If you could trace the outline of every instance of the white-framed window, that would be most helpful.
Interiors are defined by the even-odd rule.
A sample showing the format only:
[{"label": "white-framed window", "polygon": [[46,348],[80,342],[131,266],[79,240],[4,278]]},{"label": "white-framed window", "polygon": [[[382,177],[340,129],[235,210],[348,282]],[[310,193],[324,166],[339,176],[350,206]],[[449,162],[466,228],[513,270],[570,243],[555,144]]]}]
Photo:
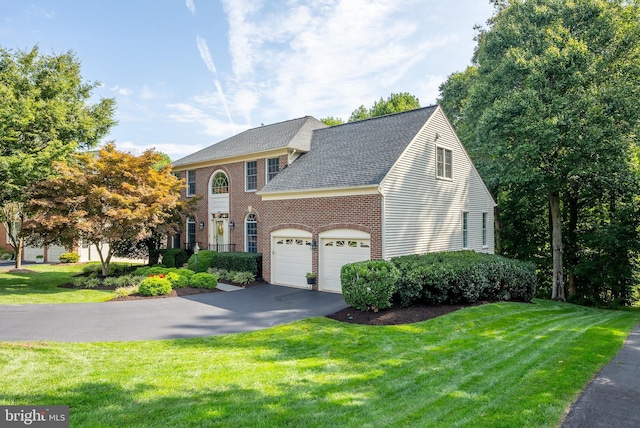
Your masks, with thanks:
[{"label": "white-framed window", "polygon": [[228,178],[224,172],[221,171],[216,173],[212,179],[211,184],[211,194],[225,194],[229,193],[229,189]]},{"label": "white-framed window", "polygon": [[462,213],[462,243],[463,249],[465,249],[469,248],[469,228],[468,230],[469,222],[469,212],[466,212],[466,211]]},{"label": "white-framed window", "polygon": [[194,218],[193,217],[189,217],[188,219],[187,217],[187,248],[193,248],[195,245],[197,241],[196,240],[196,223]]},{"label": "white-framed window", "polygon": [[257,161],[249,161],[245,163],[245,191],[257,191]]},{"label": "white-framed window", "polygon": [[187,196],[195,196],[196,194],[196,171],[194,170],[188,170],[187,173]]},{"label": "white-framed window", "polygon": [[245,252],[257,253],[257,220],[255,215],[250,213],[245,218]]},{"label": "white-framed window", "polygon": [[483,211],[482,216],[482,243],[483,247],[487,247],[488,245],[487,232],[487,227],[488,213]]},{"label": "white-framed window", "polygon": [[266,159],[266,174],[267,172],[266,181],[268,182],[276,176],[280,170],[279,159],[278,157],[274,158],[270,158]]},{"label": "white-framed window", "polygon": [[436,174],[438,178],[452,179],[452,165],[453,159],[452,154],[452,150],[441,147],[436,147]]}]

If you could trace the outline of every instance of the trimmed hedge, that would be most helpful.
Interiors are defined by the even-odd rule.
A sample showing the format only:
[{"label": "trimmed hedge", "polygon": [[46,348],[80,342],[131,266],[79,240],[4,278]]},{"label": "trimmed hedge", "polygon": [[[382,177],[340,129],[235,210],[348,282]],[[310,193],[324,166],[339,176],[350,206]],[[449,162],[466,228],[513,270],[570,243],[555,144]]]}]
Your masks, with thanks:
[{"label": "trimmed hedge", "polygon": [[200,272],[207,272],[208,268],[212,267],[212,263],[214,258],[217,253],[211,250],[200,250],[197,256],[198,263],[196,268],[196,255],[194,254],[189,257],[188,262],[188,269],[192,270],[197,273]]},{"label": "trimmed hedge", "polygon": [[232,252],[219,252],[214,255],[211,267],[218,269],[223,269],[227,271],[245,272],[249,272],[255,275],[255,277],[261,277],[262,273],[262,253]]},{"label": "trimmed hedge", "polygon": [[215,274],[204,273],[200,272],[202,273],[197,273],[192,276],[189,280],[189,286],[196,288],[213,289],[217,288],[218,280]]},{"label": "trimmed hedge", "polygon": [[401,306],[408,306],[416,300],[424,299],[427,303],[437,305],[445,302],[452,303],[464,302],[473,303],[479,299],[531,301],[535,294],[536,278],[536,268],[534,264],[505,258],[500,256],[470,251],[456,251],[403,256],[390,260],[399,269],[401,277],[397,285],[397,292],[395,296]]},{"label": "trimmed hedge", "polygon": [[371,260],[343,265],[341,269],[341,280],[343,296],[346,303],[355,308],[363,311],[372,310],[376,312],[380,309],[389,308],[392,304],[391,300],[393,295],[396,290],[396,283],[399,278],[399,271],[392,263],[384,260]]},{"label": "trimmed hedge", "polygon": [[172,268],[174,267],[179,268],[183,267],[184,264],[188,262],[189,256],[184,249],[176,248],[172,248],[174,249],[169,249],[164,252],[162,260],[162,264],[168,268]]}]

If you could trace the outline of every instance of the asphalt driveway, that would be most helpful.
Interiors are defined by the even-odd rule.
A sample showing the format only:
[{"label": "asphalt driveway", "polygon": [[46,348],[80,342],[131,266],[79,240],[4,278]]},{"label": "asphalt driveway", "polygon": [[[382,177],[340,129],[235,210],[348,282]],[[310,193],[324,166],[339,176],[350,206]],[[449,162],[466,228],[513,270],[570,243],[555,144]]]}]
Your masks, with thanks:
[{"label": "asphalt driveway", "polygon": [[0,341],[40,341],[79,342],[124,341],[199,337],[252,331],[311,317],[329,315],[348,306],[341,295],[265,284],[237,291],[209,293],[183,297],[97,303],[29,305],[0,305]]}]

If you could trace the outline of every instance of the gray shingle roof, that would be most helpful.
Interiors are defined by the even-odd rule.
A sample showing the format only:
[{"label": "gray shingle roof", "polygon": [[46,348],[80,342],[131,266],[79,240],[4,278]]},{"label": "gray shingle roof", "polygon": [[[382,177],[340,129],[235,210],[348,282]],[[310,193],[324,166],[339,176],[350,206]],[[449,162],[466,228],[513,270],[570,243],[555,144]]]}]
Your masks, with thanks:
[{"label": "gray shingle roof", "polygon": [[317,130],[313,134],[310,151],[299,158],[273,178],[259,193],[266,193],[319,189],[353,187],[379,184],[402,153],[436,109],[437,105],[423,108]]},{"label": "gray shingle roof", "polygon": [[178,168],[209,161],[262,152],[275,149],[284,148],[297,149],[303,151],[309,151],[313,130],[326,127],[325,124],[310,116],[300,118],[274,124],[253,128],[212,145],[178,160],[172,163],[174,168]]}]

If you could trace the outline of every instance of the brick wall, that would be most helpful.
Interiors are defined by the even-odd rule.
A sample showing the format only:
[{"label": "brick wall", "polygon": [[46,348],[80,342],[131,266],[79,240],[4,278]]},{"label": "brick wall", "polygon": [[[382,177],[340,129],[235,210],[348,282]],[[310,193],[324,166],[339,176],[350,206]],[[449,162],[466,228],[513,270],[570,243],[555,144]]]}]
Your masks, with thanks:
[{"label": "brick wall", "polygon": [[[225,172],[229,178],[230,198],[229,220],[234,222],[235,228],[230,231],[230,243],[236,244],[236,251],[245,251],[244,219],[251,212],[256,216],[258,231],[258,252],[263,253],[263,276],[266,281],[270,281],[271,254],[270,249],[270,233],[276,230],[288,228],[302,229],[312,233],[314,241],[318,242],[318,234],[331,229],[352,229],[368,232],[371,236],[371,258],[382,258],[382,195],[344,196],[272,201],[264,201],[254,192],[245,192],[245,162],[236,162],[228,164],[196,169],[196,195],[200,196],[194,215],[196,223],[196,238],[200,246],[205,249],[208,244],[208,229],[211,225],[208,209],[210,179],[215,172],[220,170]],[[264,158],[257,161],[258,173],[258,190],[266,184],[266,163]],[[318,272],[318,250],[313,252],[313,271]],[[183,221],[182,246],[186,240],[186,220]],[[280,158],[281,170],[287,162],[287,156],[283,154]],[[201,231],[198,226],[200,222],[205,222],[205,228]],[[182,178],[186,178],[186,172],[182,170]],[[186,190],[182,190],[182,197],[186,197]]]}]

